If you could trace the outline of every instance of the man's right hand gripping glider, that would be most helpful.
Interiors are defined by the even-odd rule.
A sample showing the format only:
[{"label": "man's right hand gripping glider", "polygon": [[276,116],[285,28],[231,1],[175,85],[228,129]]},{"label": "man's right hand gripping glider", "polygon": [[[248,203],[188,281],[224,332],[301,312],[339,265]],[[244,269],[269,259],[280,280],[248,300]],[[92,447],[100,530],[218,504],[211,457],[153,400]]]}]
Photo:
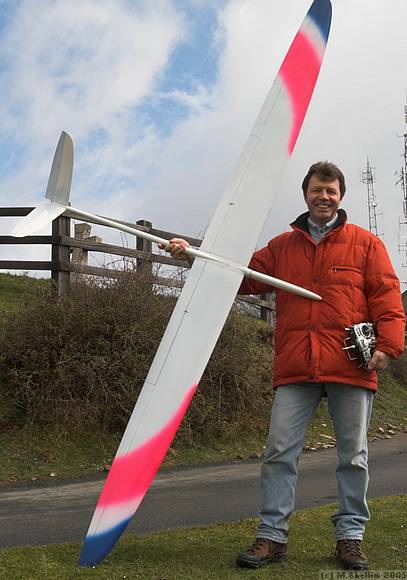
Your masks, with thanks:
[{"label": "man's right hand gripping glider", "polygon": [[[302,183],[303,195],[309,210],[291,224],[292,231],[273,238],[267,246],[255,252],[249,265],[253,269],[309,289],[322,296],[322,302],[316,302],[276,289],[276,316],[273,382],[276,392],[272,407],[271,422],[265,457],[261,470],[261,497],[260,520],[255,541],[252,546],[238,555],[237,564],[242,567],[256,568],[287,558],[288,520],[293,510],[297,473],[297,463],[301,454],[308,424],[323,396],[327,396],[337,444],[338,466],[336,472],[339,508],[331,517],[334,528],[337,558],[344,567],[350,569],[368,569],[368,559],[361,546],[366,524],[370,518],[366,497],[368,482],[367,431],[371,414],[373,397],[377,387],[377,370],[385,369],[391,359],[397,358],[404,350],[405,317],[401,299],[400,286],[383,242],[368,231],[347,222],[346,212],[339,208],[346,189],[343,173],[335,164],[319,162],[311,166]],[[345,328],[366,321],[374,322],[377,338],[376,350],[367,368],[358,366],[358,362],[349,358],[343,348],[343,342],[347,335]],[[272,291],[268,285],[245,278],[239,290],[239,294],[260,294]],[[165,248],[177,259],[189,259],[182,251],[189,243],[176,237]]]}]

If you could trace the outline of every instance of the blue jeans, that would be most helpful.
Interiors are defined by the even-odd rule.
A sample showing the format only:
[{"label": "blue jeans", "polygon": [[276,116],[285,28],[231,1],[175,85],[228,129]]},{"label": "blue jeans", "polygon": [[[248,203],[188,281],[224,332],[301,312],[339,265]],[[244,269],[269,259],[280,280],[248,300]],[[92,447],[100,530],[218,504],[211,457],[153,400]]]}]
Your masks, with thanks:
[{"label": "blue jeans", "polygon": [[370,518],[366,497],[368,484],[368,463],[367,432],[372,408],[373,392],[367,389],[339,383],[304,383],[284,385],[277,389],[272,409],[270,430],[267,445],[266,456],[261,469],[261,509],[259,513],[260,519],[257,536],[266,538],[286,544],[288,535],[288,518],[294,509],[295,489],[298,474],[297,465],[302,451],[308,424],[320,402],[325,390],[327,395],[329,412],[333,420],[336,439],[338,462],[336,472],[339,505],[339,509],[331,518],[334,526],[336,539],[363,539],[364,525]]}]

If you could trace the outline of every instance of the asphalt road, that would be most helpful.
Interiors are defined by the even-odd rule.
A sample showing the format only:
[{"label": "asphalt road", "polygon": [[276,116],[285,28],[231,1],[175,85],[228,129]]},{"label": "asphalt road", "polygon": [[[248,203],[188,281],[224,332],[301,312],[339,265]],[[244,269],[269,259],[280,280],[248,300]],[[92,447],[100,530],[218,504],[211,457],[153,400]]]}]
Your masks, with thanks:
[{"label": "asphalt road", "polygon": [[[259,459],[212,466],[174,469],[162,471],[157,476],[128,530],[140,534],[170,528],[229,521],[255,516],[259,506]],[[93,480],[9,485],[0,487],[0,548],[22,545],[43,545],[62,542],[82,540],[87,530],[104,479]],[[376,497],[407,492],[407,434],[401,434],[389,440],[379,440],[370,444],[370,480],[369,497]],[[304,453],[300,462],[296,504],[297,510],[333,502],[336,498],[335,470],[336,462],[336,449],[328,449],[315,452]]]}]

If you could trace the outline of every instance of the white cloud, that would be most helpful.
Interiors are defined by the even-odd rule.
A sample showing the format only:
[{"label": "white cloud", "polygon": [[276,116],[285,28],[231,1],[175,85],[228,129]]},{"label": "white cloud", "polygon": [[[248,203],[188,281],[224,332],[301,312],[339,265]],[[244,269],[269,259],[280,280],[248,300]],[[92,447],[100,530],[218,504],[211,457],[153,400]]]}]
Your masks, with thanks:
[{"label": "white cloud", "polygon": [[[183,36],[185,25],[182,17],[173,7],[170,0],[158,0],[152,4],[148,2],[126,2],[122,0],[76,0],[69,2],[62,0],[23,0],[3,34],[0,45],[3,60],[8,66],[0,77],[0,82],[3,88],[0,102],[1,140],[12,139],[24,144],[27,151],[20,173],[3,182],[3,193],[16,192],[23,199],[32,195],[44,182],[49,169],[52,150],[62,128],[67,130],[83,148],[77,169],[92,167],[92,174],[117,175],[118,170],[125,176],[125,167],[135,163],[130,154],[133,149],[126,147],[129,141],[137,142],[146,137],[146,148],[151,142],[151,132],[146,127],[142,131],[142,137],[131,132],[137,121],[131,122],[135,109],[154,88],[167,64],[172,51]],[[102,129],[105,139],[95,145],[94,133]]]},{"label": "white cloud", "polygon": [[[394,172],[401,163],[402,140],[397,139],[396,134],[406,131],[402,122],[405,91],[407,39],[404,24],[407,13],[407,6],[403,0],[395,0],[391,7],[383,0],[368,2],[334,1],[333,25],[325,61],[312,103],[281,191],[262,240],[286,229],[289,222],[305,209],[299,185],[310,164],[319,159],[329,159],[338,163],[347,175],[348,191],[343,204],[353,221],[367,228],[368,220],[366,187],[359,180],[368,154],[377,170],[376,191],[379,211],[384,211],[385,240],[395,263],[400,272],[400,261],[397,251],[398,218],[401,214],[401,192],[394,187]],[[178,126],[170,138],[162,144],[164,152],[155,180],[149,181],[141,191],[145,204],[145,217],[150,217],[161,227],[192,234],[202,232],[210,218],[272,79],[309,5],[307,1],[282,3],[268,0],[233,0],[220,12],[218,35],[223,36],[224,48],[219,64],[218,81],[212,92],[213,107],[192,116]],[[152,198],[159,203],[147,201],[147,188]]]},{"label": "white cloud", "polygon": [[[44,187],[52,154],[63,121],[78,143],[73,203],[106,215],[128,219],[151,219],[156,227],[194,235],[201,233],[209,221],[260,106],[310,2],[306,0],[231,0],[224,2],[204,2],[218,11],[218,26],[212,39],[221,50],[215,82],[207,86],[199,79],[202,60],[196,58],[195,83],[189,92],[178,89],[163,94],[159,83],[170,56],[181,39],[191,38],[188,21],[167,0],[140,4],[109,0],[75,2],[23,0],[24,18],[16,19],[2,40],[1,50],[16,55],[9,68],[9,87],[0,102],[0,127],[8,126],[11,134],[20,131],[30,152],[19,173],[3,184],[3,198],[9,191],[27,205],[35,192]],[[394,187],[394,171],[400,166],[402,142],[395,135],[404,131],[402,112],[405,96],[407,38],[404,25],[407,14],[406,0],[382,0],[334,0],[333,27],[321,76],[280,195],[262,240],[287,228],[287,224],[304,209],[299,184],[310,163],[322,158],[337,162],[345,171],[349,188],[343,203],[353,221],[367,227],[366,191],[359,178],[367,154],[376,168],[378,208],[384,210],[386,242],[398,267],[397,243],[398,219],[401,214],[401,192]],[[174,99],[186,110],[171,132],[163,137],[158,124],[137,115],[135,108],[147,98],[159,108]],[[89,138],[98,129],[104,133],[99,141]],[[209,48],[203,45],[201,59]],[[196,0],[188,0],[190,11]]]},{"label": "white cloud", "polygon": [[33,138],[51,135],[61,127],[61,123],[68,123],[78,139],[98,127],[108,128],[114,117],[139,103],[143,97],[151,91],[157,76],[166,64],[172,49],[182,36],[182,20],[169,2],[162,1],[154,4],[143,3],[133,10],[124,0],[79,0],[68,2],[61,0],[25,0],[21,4],[10,29],[3,39],[3,47],[11,60],[12,73],[8,90],[10,97],[26,112],[21,122],[24,132],[30,132]]}]

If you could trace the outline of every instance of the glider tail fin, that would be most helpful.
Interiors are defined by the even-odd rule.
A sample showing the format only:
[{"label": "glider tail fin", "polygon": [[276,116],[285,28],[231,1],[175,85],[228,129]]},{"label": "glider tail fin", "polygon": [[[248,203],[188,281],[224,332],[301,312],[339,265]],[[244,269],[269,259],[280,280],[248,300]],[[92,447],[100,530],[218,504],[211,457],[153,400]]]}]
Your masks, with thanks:
[{"label": "glider tail fin", "polygon": [[53,202],[68,206],[71,187],[73,169],[74,151],[72,138],[67,133],[63,131],[60,136],[54,156],[46,192],[46,198]]},{"label": "glider tail fin", "polygon": [[46,192],[46,200],[41,203],[31,212],[27,216],[20,220],[13,230],[11,231],[11,235],[17,237],[24,237],[35,233],[50,223],[65,211],[69,201],[73,170],[74,150],[72,138],[67,133],[63,131],[59,139],[57,147],[54,156]]}]

